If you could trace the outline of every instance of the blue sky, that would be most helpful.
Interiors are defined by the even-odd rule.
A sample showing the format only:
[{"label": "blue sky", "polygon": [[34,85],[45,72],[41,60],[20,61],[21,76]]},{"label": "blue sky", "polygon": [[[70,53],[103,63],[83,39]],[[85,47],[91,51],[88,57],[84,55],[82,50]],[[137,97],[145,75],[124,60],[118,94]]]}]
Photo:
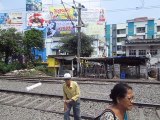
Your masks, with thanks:
[{"label": "blue sky", "polygon": [[[160,18],[160,12],[159,14],[160,8],[160,0],[74,0],[77,2],[81,2],[86,8],[93,7],[101,7],[105,9],[106,9],[106,15],[107,23],[110,24],[124,23],[127,21],[125,20],[132,19],[138,17],[146,17],[153,18],[157,19]],[[0,12],[20,12],[25,11],[25,6],[26,0],[0,0]],[[73,5],[73,0],[63,0],[65,3],[66,7],[69,7]],[[61,5],[61,0],[53,0],[53,5],[57,5],[57,6]]]}]

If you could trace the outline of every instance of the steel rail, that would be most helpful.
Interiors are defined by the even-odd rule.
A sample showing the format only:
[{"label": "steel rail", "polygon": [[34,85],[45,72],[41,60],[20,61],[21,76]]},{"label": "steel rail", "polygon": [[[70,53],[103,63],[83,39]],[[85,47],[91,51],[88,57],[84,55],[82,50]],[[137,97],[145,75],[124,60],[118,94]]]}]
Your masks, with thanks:
[{"label": "steel rail", "polygon": [[[160,81],[149,81],[145,80],[147,81],[137,80],[138,79],[134,80],[130,79],[131,80],[127,79],[107,79],[91,78],[79,78],[73,77],[72,79],[76,80],[74,81],[83,82],[100,82],[97,84],[101,84],[101,83],[103,84],[105,82],[111,82],[115,83],[120,82],[132,83],[147,84],[153,84],[160,85]],[[27,81],[34,81],[38,82],[36,81],[43,82],[53,82],[53,80],[63,80],[63,78],[49,77],[16,77],[10,76],[12,77],[8,76],[10,77],[6,76],[0,76],[0,79],[3,79],[1,78],[8,80],[12,80]],[[89,83],[85,83],[83,84],[87,84]]]},{"label": "steel rail", "polygon": [[[36,95],[41,96],[46,97],[44,96],[49,97],[47,96],[51,97],[62,98],[64,97],[61,95],[51,94],[37,93],[30,92],[20,91],[10,90],[0,89],[0,92],[17,93],[21,94]],[[134,102],[134,105],[140,107],[149,107],[160,108],[160,104],[146,103]],[[100,102],[108,103],[112,103],[112,101],[110,100],[101,99],[87,98],[81,97],[81,100],[84,101]]]}]

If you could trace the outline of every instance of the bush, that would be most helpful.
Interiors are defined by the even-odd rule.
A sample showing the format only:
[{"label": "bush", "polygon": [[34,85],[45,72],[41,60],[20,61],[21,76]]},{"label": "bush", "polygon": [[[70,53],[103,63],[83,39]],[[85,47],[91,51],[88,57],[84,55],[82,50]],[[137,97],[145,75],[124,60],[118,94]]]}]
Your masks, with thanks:
[{"label": "bush", "polygon": [[0,73],[4,74],[11,71],[16,70],[18,70],[26,68],[27,67],[23,64],[18,63],[20,62],[16,62],[9,64],[5,64],[4,62],[0,61]]},{"label": "bush", "polygon": [[0,73],[5,74],[8,70],[7,65],[3,62],[0,61]]},{"label": "bush", "polygon": [[46,67],[42,65],[38,66],[36,66],[35,69],[39,71],[41,71],[45,73],[49,72],[48,71],[47,67]]},{"label": "bush", "polygon": [[43,65],[39,65],[41,66],[36,66],[35,69],[44,73],[47,75],[52,76],[54,76],[54,72],[49,70],[47,66]]}]

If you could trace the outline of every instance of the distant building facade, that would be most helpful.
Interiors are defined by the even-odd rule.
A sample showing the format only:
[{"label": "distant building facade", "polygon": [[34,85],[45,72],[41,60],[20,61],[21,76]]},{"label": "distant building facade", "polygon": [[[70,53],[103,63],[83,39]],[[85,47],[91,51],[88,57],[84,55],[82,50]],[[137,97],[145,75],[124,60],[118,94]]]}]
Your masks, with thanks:
[{"label": "distant building facade", "polygon": [[131,20],[127,20],[127,22],[126,23],[118,24],[107,24],[106,27],[106,40],[108,47],[108,56],[146,56],[146,55],[148,51],[151,55],[152,56],[156,56],[160,55],[160,20],[150,19],[146,17],[142,17],[140,18],[136,18]]}]

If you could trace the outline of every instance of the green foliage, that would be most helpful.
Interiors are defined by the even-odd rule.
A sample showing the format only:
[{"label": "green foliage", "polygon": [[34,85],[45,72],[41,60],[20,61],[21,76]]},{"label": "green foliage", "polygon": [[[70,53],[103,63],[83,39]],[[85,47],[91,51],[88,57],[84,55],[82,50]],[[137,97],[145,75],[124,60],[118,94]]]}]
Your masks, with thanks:
[{"label": "green foliage", "polygon": [[43,72],[46,73],[48,72],[48,70],[46,66],[40,65],[41,66],[36,66],[35,69]]},{"label": "green foliage", "polygon": [[1,54],[4,54],[5,56],[5,62],[7,65],[9,61],[9,57],[13,56],[11,55],[16,55],[20,53],[22,50],[22,45],[20,41],[22,40],[22,33],[18,32],[17,31],[15,28],[11,28],[7,29],[0,29],[0,47],[1,45],[0,50]]},{"label": "green foliage", "polygon": [[25,55],[25,57],[26,55],[28,60],[26,61],[32,61],[33,63],[33,58],[34,58],[31,53],[31,49],[34,48],[41,50],[43,49],[44,45],[44,43],[43,32],[39,30],[34,29],[30,29],[32,30],[25,31],[23,41]]},{"label": "green foliage", "polygon": [[[76,36],[71,35],[69,36],[65,36],[65,37],[61,39],[61,41],[63,44],[60,48],[60,50],[69,54],[73,55],[77,55],[77,49],[78,37]],[[79,56],[84,57],[89,57],[93,51],[93,47],[92,46],[93,42],[93,38],[88,36],[83,33],[81,35],[81,55]]]},{"label": "green foliage", "polygon": [[0,73],[4,74],[8,71],[7,66],[4,62],[0,62]]},{"label": "green foliage", "polygon": [[7,64],[1,61],[0,62],[0,73],[4,74],[11,71],[22,69],[26,68],[26,66],[17,62],[11,63],[12,64]]},{"label": "green foliage", "polygon": [[39,65],[41,66],[36,66],[35,69],[44,73],[47,75],[52,76],[56,75],[55,74],[53,71],[49,70],[47,66],[45,65]]},{"label": "green foliage", "polygon": [[25,31],[24,36],[23,42],[26,49],[32,50],[31,49],[31,48],[36,47],[40,49],[41,50],[42,50],[44,45],[43,32],[35,29],[30,29],[32,30]]}]

